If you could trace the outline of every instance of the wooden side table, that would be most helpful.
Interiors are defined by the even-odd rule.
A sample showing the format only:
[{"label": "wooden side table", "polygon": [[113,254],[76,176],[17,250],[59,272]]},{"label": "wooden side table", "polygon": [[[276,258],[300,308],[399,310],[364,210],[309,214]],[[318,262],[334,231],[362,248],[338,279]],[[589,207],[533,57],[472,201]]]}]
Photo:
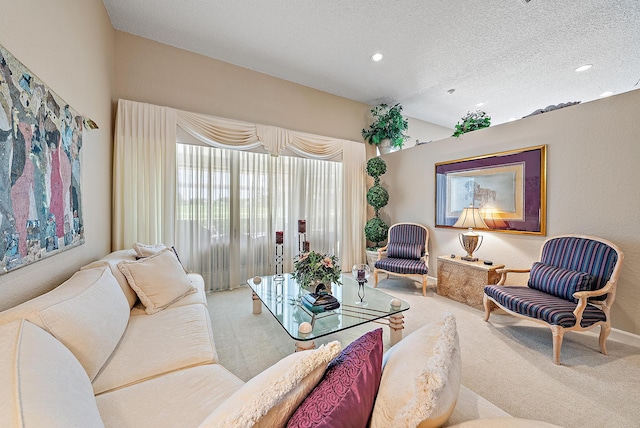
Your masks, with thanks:
[{"label": "wooden side table", "polygon": [[463,260],[458,256],[452,258],[449,256],[439,256],[437,263],[437,293],[443,296],[459,302],[464,303],[477,309],[483,310],[483,287],[489,284],[495,284],[499,281],[500,277],[496,270],[504,268],[504,265],[497,264],[491,265],[485,265],[482,260],[471,262]]}]

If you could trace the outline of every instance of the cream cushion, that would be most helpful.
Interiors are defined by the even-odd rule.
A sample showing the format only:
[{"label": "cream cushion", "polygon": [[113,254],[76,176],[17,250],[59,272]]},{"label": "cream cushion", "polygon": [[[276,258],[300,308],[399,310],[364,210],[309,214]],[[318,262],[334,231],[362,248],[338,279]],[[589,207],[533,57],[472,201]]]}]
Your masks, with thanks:
[{"label": "cream cushion", "polygon": [[126,278],[130,286],[136,293],[145,307],[145,311],[149,314],[154,314],[189,294],[196,292],[187,275],[172,249],[167,248],[151,256],[135,261],[122,261],[117,265]]},{"label": "cream cushion", "polygon": [[210,364],[176,371],[120,389],[97,396],[96,400],[106,427],[123,428],[195,427],[206,418],[208,414],[241,387],[243,382],[220,365]]},{"label": "cream cushion", "polygon": [[383,361],[383,371],[379,390],[374,407],[371,422],[371,427],[439,427],[445,424],[455,407],[460,385],[461,371],[461,362],[455,318],[452,314],[446,314],[442,321],[426,325],[411,334],[386,352]]},{"label": "cream cushion", "polygon": [[[166,309],[198,304],[207,305],[207,296],[205,290],[204,279],[200,274],[188,273],[187,275],[192,285],[197,291],[184,297],[176,301],[165,308]],[[130,315],[132,316],[146,313],[144,305],[139,301],[132,307]]]},{"label": "cream cushion", "polygon": [[239,427],[262,427],[267,428],[284,426],[298,406],[321,379],[328,364],[341,350],[340,342],[335,341],[324,345],[314,350],[301,351],[286,357],[253,378],[228,399],[212,412],[200,426],[209,428],[214,427],[226,428]]},{"label": "cream cushion", "polygon": [[71,278],[50,292],[8,310],[0,313],[0,324],[15,319],[26,319],[49,332],[70,350],[84,367],[90,379],[94,378],[107,360],[120,340],[127,326],[130,311],[127,301],[109,268],[100,267],[77,272]]},{"label": "cream cushion", "polygon": [[156,254],[164,249],[168,248],[165,244],[154,244],[152,245],[140,243],[133,243],[133,249],[135,252],[137,257],[142,258],[148,257]]},{"label": "cream cushion", "polygon": [[25,320],[17,320],[0,326],[0,345],[3,355],[0,361],[0,427],[64,428],[75,427],[81,428],[100,427],[104,426],[99,413],[88,376],[78,361],[69,350],[47,332]]},{"label": "cream cushion", "polygon": [[135,292],[129,285],[127,279],[117,266],[120,261],[136,261],[136,253],[130,249],[128,250],[120,250],[111,253],[101,259],[82,267],[81,270],[92,269],[97,267],[108,266],[121,288],[127,299],[127,300],[131,309],[138,300],[138,297]]},{"label": "cream cushion", "polygon": [[94,394],[98,394],[183,368],[204,364],[217,363],[218,357],[215,349],[209,314],[206,306],[198,304],[164,310],[153,315],[146,314],[131,316],[125,332],[120,342],[100,373],[93,381]]}]

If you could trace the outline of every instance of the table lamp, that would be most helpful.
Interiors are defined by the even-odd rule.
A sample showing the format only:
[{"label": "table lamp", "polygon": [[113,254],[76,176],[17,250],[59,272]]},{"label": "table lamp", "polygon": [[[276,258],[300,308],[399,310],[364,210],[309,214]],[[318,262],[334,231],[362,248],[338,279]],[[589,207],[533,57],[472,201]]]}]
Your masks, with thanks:
[{"label": "table lamp", "polygon": [[479,208],[473,207],[472,204],[468,207],[464,208],[460,216],[453,227],[468,228],[468,232],[459,234],[459,240],[463,249],[467,252],[466,256],[461,257],[462,260],[471,261],[478,261],[478,257],[473,257],[473,252],[480,248],[483,240],[482,236],[476,233],[473,229],[488,229],[487,225],[482,218],[479,212]]}]

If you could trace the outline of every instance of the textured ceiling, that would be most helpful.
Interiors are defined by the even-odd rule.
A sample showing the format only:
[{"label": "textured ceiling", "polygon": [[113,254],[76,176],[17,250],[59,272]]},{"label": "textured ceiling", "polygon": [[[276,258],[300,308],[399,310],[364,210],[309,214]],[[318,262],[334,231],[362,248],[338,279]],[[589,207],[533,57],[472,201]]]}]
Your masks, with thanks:
[{"label": "textured ceiling", "polygon": [[[406,115],[451,128],[466,112],[481,108],[489,113],[496,124],[527,115],[538,109],[561,103],[595,100],[605,91],[620,93],[640,88],[640,0],[532,0],[527,4],[522,0],[222,0],[103,0],[113,24],[117,29],[371,105],[383,102],[402,102]],[[376,51],[385,55],[382,61],[374,63],[369,58]],[[573,70],[584,64],[594,64],[591,69],[579,74]]]}]

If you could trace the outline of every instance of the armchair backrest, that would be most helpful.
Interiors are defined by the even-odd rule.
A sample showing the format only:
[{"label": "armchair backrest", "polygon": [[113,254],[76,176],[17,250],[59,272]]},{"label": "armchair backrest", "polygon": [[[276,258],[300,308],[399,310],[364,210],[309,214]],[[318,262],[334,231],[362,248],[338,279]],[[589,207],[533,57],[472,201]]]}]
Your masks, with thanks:
[{"label": "armchair backrest", "polygon": [[[596,237],[573,235],[564,235],[551,238],[545,241],[541,251],[540,261],[545,264],[574,271],[587,273],[593,277],[593,291],[602,288],[611,280],[615,282],[619,271],[622,253],[616,245]],[[606,299],[607,295],[597,298],[601,300]]]},{"label": "armchair backrest", "polygon": [[428,229],[424,226],[414,223],[396,223],[390,227],[388,234],[387,253],[388,257],[394,257],[412,259],[419,258],[427,252],[427,248],[429,235]]}]

